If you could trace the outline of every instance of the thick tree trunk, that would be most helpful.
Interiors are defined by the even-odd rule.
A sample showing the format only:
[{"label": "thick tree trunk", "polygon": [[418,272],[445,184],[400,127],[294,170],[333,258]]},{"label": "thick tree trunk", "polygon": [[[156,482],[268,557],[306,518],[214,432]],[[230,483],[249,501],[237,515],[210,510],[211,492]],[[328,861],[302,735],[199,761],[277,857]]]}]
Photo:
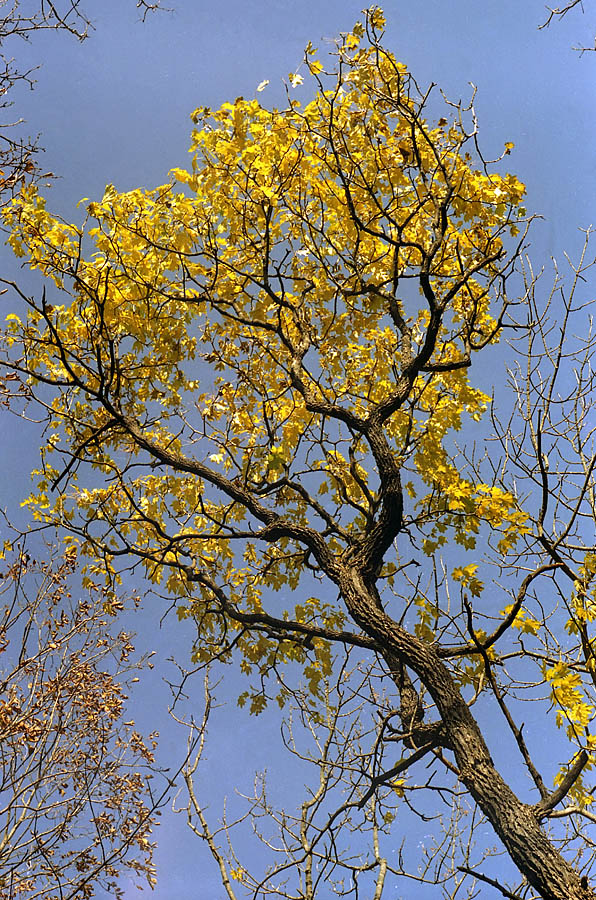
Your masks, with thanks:
[{"label": "thick tree trunk", "polygon": [[448,744],[454,755],[463,783],[488,819],[520,872],[544,900],[596,900],[596,895],[590,887],[583,884],[580,876],[555,848],[541,827],[533,808],[519,799],[497,771],[479,727],[447,668],[432,648],[409,633],[383,612],[357,572],[353,570],[344,572],[339,582],[343,597],[350,614],[362,630],[377,641],[380,648],[389,658],[397,656],[419,677],[435,703],[443,723]]}]

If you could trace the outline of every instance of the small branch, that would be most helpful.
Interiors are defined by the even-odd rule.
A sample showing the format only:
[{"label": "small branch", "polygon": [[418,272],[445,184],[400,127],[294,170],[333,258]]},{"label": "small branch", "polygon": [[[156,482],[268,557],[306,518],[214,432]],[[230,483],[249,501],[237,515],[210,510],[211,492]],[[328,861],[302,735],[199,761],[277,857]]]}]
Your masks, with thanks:
[{"label": "small branch", "polygon": [[478,880],[488,884],[500,891],[505,898],[506,896],[510,900],[522,900],[521,896],[510,891],[497,881],[466,866],[457,866],[458,871],[468,874]]},{"label": "small branch", "polygon": [[522,732],[523,725],[518,728],[506,704],[494,675],[488,655],[484,646],[479,642],[473,627],[472,610],[468,600],[464,595],[464,601],[468,622],[468,629],[472,639],[481,653],[486,674],[497,702],[515,739],[530,775],[542,798],[541,802],[548,802],[548,793],[541,776],[533,763]]},{"label": "small branch", "polygon": [[392,768],[371,779],[371,783],[369,787],[357,804],[359,808],[363,808],[376,791],[379,786],[386,784],[395,777],[408,769],[413,763],[418,761],[423,758],[426,754],[437,747],[437,741],[432,740],[427,743],[413,752],[407,757],[401,760]]},{"label": "small branch", "polygon": [[576,759],[561,783],[554,792],[534,806],[534,810],[536,815],[539,820],[546,817],[565,797],[576,782],[588,761],[589,757],[585,750],[581,750]]},{"label": "small branch", "polygon": [[525,577],[517,593],[515,601],[506,617],[493,632],[480,643],[477,638],[462,646],[442,648],[438,649],[438,655],[442,658],[451,658],[485,651],[498,641],[503,634],[510,628],[518,614],[526,597],[527,591],[532,581],[540,575],[561,568],[562,563],[554,562],[542,565]]}]

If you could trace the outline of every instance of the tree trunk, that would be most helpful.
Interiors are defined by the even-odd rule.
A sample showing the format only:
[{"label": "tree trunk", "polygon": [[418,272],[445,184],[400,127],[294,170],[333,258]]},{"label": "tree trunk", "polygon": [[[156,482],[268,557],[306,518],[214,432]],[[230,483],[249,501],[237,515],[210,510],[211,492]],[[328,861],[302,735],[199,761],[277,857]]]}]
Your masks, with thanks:
[{"label": "tree trunk", "polygon": [[377,641],[380,649],[390,658],[396,655],[419,677],[435,703],[444,726],[447,741],[454,754],[461,780],[491,824],[519,871],[544,900],[596,900],[596,894],[551,843],[541,826],[531,806],[520,801],[498,772],[476,721],[455,684],[449,671],[432,647],[417,639],[394,621],[381,609],[360,575],[354,569],[342,573],[339,583],[349,613],[362,630]]}]

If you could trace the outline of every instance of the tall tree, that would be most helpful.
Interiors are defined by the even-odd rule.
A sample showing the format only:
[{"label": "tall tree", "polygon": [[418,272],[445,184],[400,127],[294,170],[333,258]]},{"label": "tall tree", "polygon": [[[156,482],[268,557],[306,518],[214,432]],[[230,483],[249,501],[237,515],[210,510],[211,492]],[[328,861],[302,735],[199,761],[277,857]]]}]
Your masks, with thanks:
[{"label": "tall tree", "polygon": [[[469,865],[466,854],[452,872],[483,878],[509,896],[587,900],[593,858],[580,834],[593,798],[581,775],[593,764],[591,687],[594,554],[585,548],[584,531],[594,521],[592,432],[584,392],[592,383],[589,336],[572,386],[559,393],[567,355],[575,352],[571,322],[588,256],[579,264],[571,294],[560,297],[566,352],[543,323],[530,274],[521,289],[518,264],[527,224],[521,182],[480,156],[473,108],[434,100],[382,44],[383,14],[375,7],[338,43],[332,72],[308,45],[303,68],[315,86],[315,98],[302,108],[291,92],[304,76],[289,76],[287,108],[273,111],[246,99],[193,113],[192,166],[156,190],[119,193],[111,185],[80,227],[51,216],[34,186],[25,189],[4,213],[15,253],[50,280],[40,300],[13,286],[30,310],[26,320],[11,314],[5,341],[6,369],[46,408],[48,429],[31,508],[41,522],[61,525],[77,536],[90,560],[85,578],[104,572],[109,590],[131,559],[197,623],[195,662],[237,659],[251,686],[239,699],[258,714],[273,693],[282,706],[292,694],[291,674],[301,667],[309,690],[302,702],[315,724],[336,705],[343,651],[375,658],[364,708],[381,722],[357,788],[377,800],[376,832],[396,841],[392,801],[427,788],[435,808],[466,791],[470,802],[489,822],[524,881],[518,892]],[[503,453],[487,443],[489,395],[468,376],[477,357],[495,365],[495,347],[505,327],[529,337],[532,361],[518,374],[520,424],[498,428]],[[519,723],[520,699],[545,696],[566,753],[554,787],[548,787]],[[473,710],[475,702],[492,705],[513,737],[520,763],[508,762],[509,780],[502,778]],[[434,792],[434,774],[414,783],[415,772],[428,767],[454,779],[456,786]],[[462,428],[476,443],[465,451],[454,440]],[[515,766],[531,776],[532,788],[520,788]],[[317,881],[299,896],[315,897]]]}]

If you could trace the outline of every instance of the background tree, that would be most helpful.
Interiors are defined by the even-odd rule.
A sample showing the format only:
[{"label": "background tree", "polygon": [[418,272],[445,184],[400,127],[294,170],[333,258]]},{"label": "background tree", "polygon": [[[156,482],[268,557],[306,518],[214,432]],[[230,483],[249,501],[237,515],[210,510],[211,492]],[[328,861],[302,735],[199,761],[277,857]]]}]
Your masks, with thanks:
[{"label": "background tree", "polygon": [[[90,560],[86,578],[104,570],[110,590],[127,560],[175,599],[181,615],[197,623],[196,663],[237,659],[251,686],[239,699],[258,714],[273,693],[283,706],[292,684],[267,677],[302,668],[313,722],[325,707],[324,680],[332,677],[344,648],[373,657],[379,667],[368,696],[383,723],[375,752],[379,765],[359,773],[379,802],[399,775],[404,799],[426,787],[435,806],[467,792],[475,816],[485,816],[524,880],[518,896],[589,899],[592,856],[580,831],[593,797],[582,777],[593,761],[591,686],[592,553],[587,551],[582,529],[593,514],[590,416],[575,415],[573,432],[562,431],[561,399],[544,365],[560,373],[564,358],[545,338],[543,361],[526,369],[531,384],[521,403],[522,430],[503,437],[503,458],[478,449],[489,433],[481,420],[491,398],[467,376],[478,352],[491,364],[501,331],[514,325],[535,340],[536,312],[531,277],[521,292],[515,274],[525,227],[522,184],[479,156],[474,110],[448,103],[440,110],[381,42],[383,15],[375,9],[337,44],[335,70],[328,75],[310,44],[303,64],[318,92],[304,109],[291,96],[302,75],[291,75],[286,109],[271,111],[241,98],[216,110],[196,109],[192,168],[172,170],[176,184],[120,194],[111,186],[81,228],[51,216],[34,188],[27,189],[6,211],[14,251],[54,283],[39,301],[13,286],[30,309],[26,323],[10,315],[6,364],[12,375],[25,375],[47,413],[49,429],[32,508],[42,522],[65,526],[80,537]],[[519,722],[520,700],[546,697],[554,730],[561,729],[556,772],[541,775]],[[509,784],[499,774],[472,708],[493,705],[513,736],[521,772],[533,781],[529,789],[508,759]],[[564,398],[580,411],[591,369],[589,340],[583,369]],[[472,874],[498,887],[500,881],[469,866],[465,841],[450,875]],[[474,427],[476,450],[460,451],[453,434]],[[435,793],[434,769],[454,783]],[[397,842],[392,816],[376,823]],[[554,450],[559,435],[570,440],[569,453]],[[564,322],[578,305],[575,282]],[[515,324],[514,314],[530,309],[530,320]],[[398,751],[400,760],[386,768],[382,761]],[[515,476],[519,467],[528,479],[527,490]],[[412,780],[422,767],[422,786]]]},{"label": "background tree", "polygon": [[123,723],[126,703],[125,685],[150,664],[146,658],[136,659],[129,633],[115,632],[101,602],[101,592],[75,602],[67,589],[76,564],[76,548],[73,544],[56,564],[37,564],[22,552],[10,553],[2,578],[0,682],[0,897],[9,898],[93,897],[99,889],[120,897],[118,881],[124,874],[141,883],[154,884],[152,829],[165,796],[161,789],[153,793],[150,769],[153,760],[154,734],[147,744],[130,721]]},{"label": "background tree", "polygon": [[[384,898],[395,891],[396,879],[406,879],[412,890],[423,891],[427,885],[447,896],[477,896],[477,884],[470,878],[492,853],[475,845],[486,822],[480,816],[469,822],[470,809],[463,789],[446,785],[445,777],[431,767],[421,785],[406,784],[407,758],[395,762],[395,747],[402,737],[392,732],[391,697],[378,694],[376,687],[382,684],[384,674],[376,662],[355,661],[353,647],[336,659],[333,678],[323,678],[320,710],[314,715],[309,691],[288,683],[291,698],[282,720],[282,739],[289,756],[289,771],[297,770],[301,793],[295,794],[295,808],[278,804],[265,772],[256,773],[253,790],[227,802],[220,819],[203,802],[209,727],[218,727],[217,699],[207,677],[205,685],[205,705],[203,718],[172,716],[189,730],[189,755],[183,770],[183,785],[174,803],[174,811],[184,816],[191,831],[207,845],[220,873],[222,884],[229,900],[247,896],[308,899],[331,896]],[[405,808],[418,845],[414,853],[404,834],[397,843],[394,822],[403,816]],[[418,803],[417,796],[428,793],[432,799]],[[440,822],[433,823],[439,810],[443,810]]]}]

